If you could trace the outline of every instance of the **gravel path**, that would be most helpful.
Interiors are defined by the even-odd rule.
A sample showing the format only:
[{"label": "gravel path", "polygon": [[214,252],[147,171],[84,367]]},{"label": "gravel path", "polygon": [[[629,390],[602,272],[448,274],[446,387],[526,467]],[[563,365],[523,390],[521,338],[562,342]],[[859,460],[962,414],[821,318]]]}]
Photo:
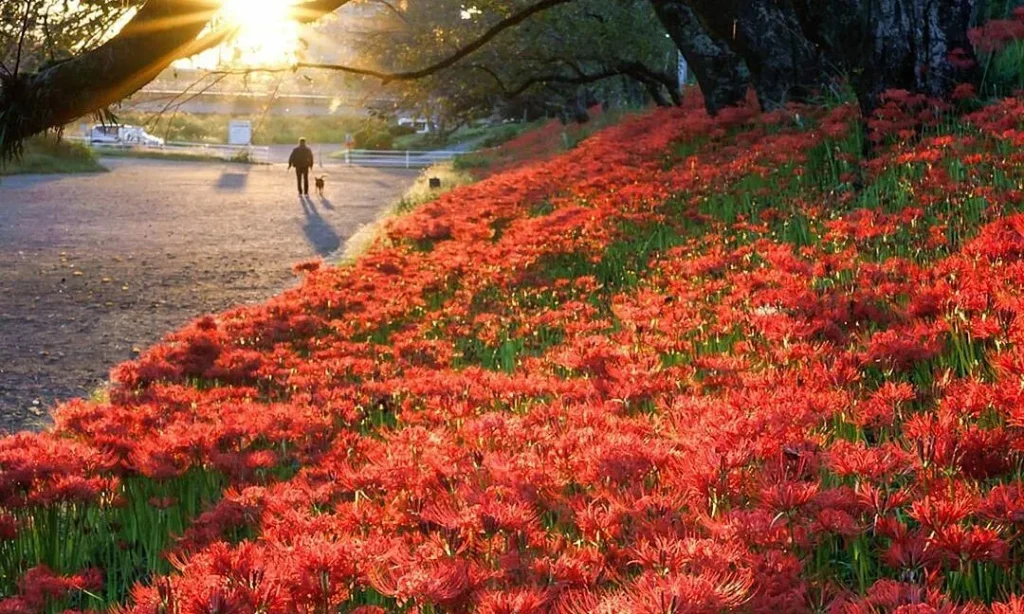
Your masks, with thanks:
[{"label": "gravel path", "polygon": [[88,394],[104,381],[110,369],[197,315],[264,299],[293,282],[291,263],[336,251],[360,226],[373,221],[381,210],[414,182],[417,171],[330,167],[325,200],[315,196],[304,204],[295,194],[294,175],[282,165],[264,167],[124,159],[103,161],[112,172],[98,175],[12,177],[0,179],[0,430],[36,429],[46,425],[48,409],[57,401]]}]

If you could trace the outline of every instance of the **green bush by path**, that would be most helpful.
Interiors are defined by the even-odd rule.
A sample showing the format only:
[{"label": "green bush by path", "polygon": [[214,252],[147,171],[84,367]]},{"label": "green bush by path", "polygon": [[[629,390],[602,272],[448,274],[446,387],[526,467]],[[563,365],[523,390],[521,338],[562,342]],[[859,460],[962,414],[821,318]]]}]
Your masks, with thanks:
[{"label": "green bush by path", "polygon": [[0,167],[0,175],[31,174],[51,174],[93,172],[103,172],[107,170],[99,162],[94,152],[85,144],[58,139],[53,136],[37,136],[26,141],[23,156]]}]

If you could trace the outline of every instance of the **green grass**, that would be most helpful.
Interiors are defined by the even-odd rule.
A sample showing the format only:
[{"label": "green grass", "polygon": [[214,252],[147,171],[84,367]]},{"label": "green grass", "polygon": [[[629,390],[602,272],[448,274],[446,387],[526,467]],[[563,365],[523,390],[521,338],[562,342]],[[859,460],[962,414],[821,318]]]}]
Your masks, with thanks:
[{"label": "green grass", "polygon": [[551,134],[549,139],[531,144],[529,152],[503,150],[500,146],[533,130],[543,130],[551,123],[552,119],[543,119],[528,123],[506,124],[493,127],[493,131],[481,140],[476,150],[456,159],[456,169],[465,170],[504,167],[522,157],[534,160],[570,150],[595,133],[610,126],[617,124],[630,115],[640,110],[635,108],[623,108],[603,112],[583,124],[572,123],[563,125],[557,134]]},{"label": "green grass", "polygon": [[543,125],[543,121],[529,123],[510,123],[482,126],[463,127],[453,133],[447,140],[440,141],[435,133],[421,134],[413,134],[398,136],[393,141],[393,148],[400,150],[422,150],[441,149],[455,146],[472,141],[478,141],[477,148],[483,148],[494,147],[513,139],[529,129]]},{"label": "green grass", "polygon": [[134,477],[126,478],[118,489],[119,503],[65,503],[55,506],[22,508],[13,512],[24,529],[14,540],[0,542],[0,596],[13,594],[16,580],[31,567],[44,565],[61,574],[70,574],[89,567],[98,567],[104,571],[103,586],[97,591],[75,595],[72,600],[49,604],[45,612],[60,612],[66,607],[90,607],[102,609],[112,604],[123,602],[134,584],[171,571],[171,564],[164,554],[175,535],[182,535],[203,510],[222,497],[225,478],[211,471],[195,468],[178,477],[162,480]]},{"label": "green grass", "polygon": [[358,116],[333,116],[299,117],[269,115],[261,119],[257,116],[205,115],[178,113],[156,117],[152,114],[133,112],[126,112],[118,115],[118,121],[122,124],[145,126],[151,134],[162,137],[169,141],[213,143],[227,143],[229,122],[235,119],[253,121],[253,145],[295,144],[301,136],[313,143],[344,143],[347,136],[355,136],[369,124],[376,126],[380,121]]},{"label": "green grass", "polygon": [[176,161],[205,162],[263,165],[268,164],[254,160],[246,152],[242,151],[231,157],[224,157],[207,154],[198,154],[176,151],[171,151],[155,149],[128,149],[111,148],[102,150],[102,157],[152,159]]},{"label": "green grass", "polygon": [[108,170],[100,164],[94,152],[84,144],[59,140],[52,136],[37,136],[26,141],[23,156],[0,167],[0,175],[33,174],[51,174],[103,172]]},{"label": "green grass", "polygon": [[997,96],[1007,96],[1024,87],[1024,41],[1018,40],[1010,43],[1002,50],[983,58],[983,76],[982,91],[986,94]]},{"label": "green grass", "polygon": [[[407,213],[421,205],[435,200],[443,194],[460,186],[472,183],[474,179],[467,171],[457,169],[452,162],[443,162],[425,169],[403,196],[384,211],[374,223],[365,226],[356,232],[346,243],[343,254],[339,260],[342,263],[352,262],[369,249],[380,234],[382,223],[389,218]],[[441,189],[429,188],[429,180],[432,176],[441,179]]]}]

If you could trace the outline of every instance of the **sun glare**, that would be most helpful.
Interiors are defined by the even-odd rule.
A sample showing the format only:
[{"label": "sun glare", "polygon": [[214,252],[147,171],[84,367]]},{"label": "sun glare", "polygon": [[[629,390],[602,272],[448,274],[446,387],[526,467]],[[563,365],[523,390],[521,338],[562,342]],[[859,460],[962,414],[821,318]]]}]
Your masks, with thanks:
[{"label": "sun glare", "polygon": [[226,21],[238,26],[238,34],[222,48],[193,59],[192,63],[207,68],[222,64],[249,66],[279,66],[294,63],[299,46],[299,25],[292,17],[291,11],[295,0],[223,0],[220,16]]}]

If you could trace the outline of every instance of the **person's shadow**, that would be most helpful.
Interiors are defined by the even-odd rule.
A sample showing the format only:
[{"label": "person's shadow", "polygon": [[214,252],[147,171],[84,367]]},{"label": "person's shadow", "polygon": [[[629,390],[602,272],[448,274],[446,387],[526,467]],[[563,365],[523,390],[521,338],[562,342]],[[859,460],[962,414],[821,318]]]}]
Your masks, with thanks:
[{"label": "person's shadow", "polygon": [[307,240],[321,256],[325,256],[338,250],[341,245],[340,237],[330,224],[320,216],[311,198],[305,196],[300,198],[306,219],[303,230]]}]

